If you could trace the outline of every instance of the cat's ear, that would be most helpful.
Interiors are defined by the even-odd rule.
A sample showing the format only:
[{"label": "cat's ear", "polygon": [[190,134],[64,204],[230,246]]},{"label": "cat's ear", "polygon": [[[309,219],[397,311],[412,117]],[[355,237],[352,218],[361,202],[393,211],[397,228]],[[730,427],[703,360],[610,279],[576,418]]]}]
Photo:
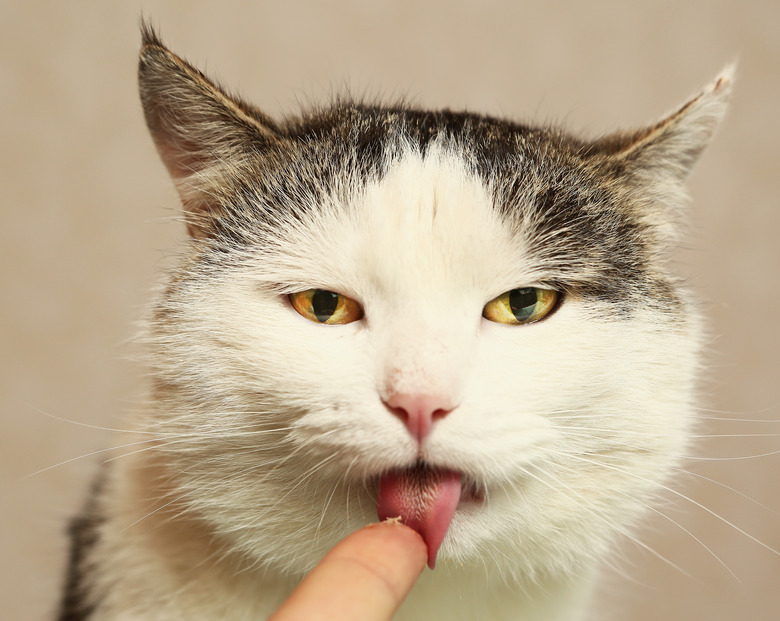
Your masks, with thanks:
[{"label": "cat's ear", "polygon": [[176,185],[184,206],[189,232],[194,238],[206,235],[210,221],[219,213],[221,207],[213,192],[221,177],[241,168],[250,154],[257,154],[281,140],[274,122],[240,99],[229,94],[198,70],[166,48],[152,28],[143,22],[138,74],[140,94],[146,121],[158,151]]},{"label": "cat's ear", "polygon": [[613,134],[591,143],[589,150],[591,154],[606,157],[612,169],[649,190],[656,189],[663,195],[663,186],[672,187],[681,185],[714,133],[725,114],[734,79],[735,65],[729,65],[699,93],[673,112],[658,122],[637,131]]}]

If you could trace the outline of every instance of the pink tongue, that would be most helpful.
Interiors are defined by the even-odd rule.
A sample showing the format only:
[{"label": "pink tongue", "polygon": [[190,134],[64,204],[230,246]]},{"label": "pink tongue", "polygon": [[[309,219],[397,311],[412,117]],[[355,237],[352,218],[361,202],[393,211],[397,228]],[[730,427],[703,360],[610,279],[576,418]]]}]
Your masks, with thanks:
[{"label": "pink tongue", "polygon": [[401,516],[401,522],[419,532],[428,546],[428,566],[434,568],[438,550],[445,536],[460,498],[461,490],[461,473],[449,470],[432,469],[419,465],[408,469],[393,471],[383,476],[380,481],[377,505],[377,512],[380,521]]}]

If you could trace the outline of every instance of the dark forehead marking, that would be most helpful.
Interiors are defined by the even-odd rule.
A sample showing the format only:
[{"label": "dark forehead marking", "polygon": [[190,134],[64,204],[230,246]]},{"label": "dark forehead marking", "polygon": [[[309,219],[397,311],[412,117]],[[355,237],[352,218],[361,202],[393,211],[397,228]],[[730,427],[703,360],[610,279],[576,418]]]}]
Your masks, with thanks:
[{"label": "dark forehead marking", "polygon": [[[612,169],[607,176],[602,163],[588,157],[586,144],[557,130],[532,127],[492,117],[448,110],[426,111],[400,106],[383,107],[347,102],[289,120],[278,128],[284,139],[279,146],[256,155],[256,174],[235,181],[233,199],[245,203],[258,219],[272,221],[283,213],[287,217],[300,217],[318,204],[317,197],[331,196],[336,188],[344,187],[344,176],[350,176],[349,187],[383,177],[390,154],[399,153],[400,144],[413,144],[424,156],[433,141],[441,141],[457,150],[468,167],[494,192],[495,207],[508,224],[521,233],[529,245],[530,253],[550,274],[550,284],[609,302],[623,302],[629,298],[670,293],[662,278],[651,272],[650,227],[636,214]],[[240,218],[218,223],[231,246],[246,240],[246,219]],[[315,200],[296,200],[304,196]]]},{"label": "dark forehead marking", "polygon": [[530,254],[541,258],[559,284],[607,300],[623,297],[630,291],[641,289],[647,261],[645,238],[649,233],[616,188],[612,177],[608,180],[587,160],[583,143],[556,130],[537,128],[491,117],[447,110],[425,111],[400,107],[388,108],[352,104],[331,109],[288,126],[289,137],[327,144],[331,157],[341,149],[343,157],[349,154],[365,173],[381,174],[387,154],[401,138],[418,147],[423,155],[434,140],[442,140],[455,146],[467,165],[493,190],[496,207],[509,224],[523,232],[531,247]]},{"label": "dark forehead marking", "polygon": [[484,158],[494,160],[514,152],[517,136],[543,136],[543,131],[509,121],[472,113],[447,110],[427,111],[402,106],[392,107],[373,106],[355,103],[342,104],[288,122],[282,131],[286,136],[295,140],[326,140],[335,138],[343,145],[348,145],[367,158],[385,159],[388,147],[402,138],[416,145],[424,154],[433,140],[451,141],[468,150],[467,155],[480,155]]}]

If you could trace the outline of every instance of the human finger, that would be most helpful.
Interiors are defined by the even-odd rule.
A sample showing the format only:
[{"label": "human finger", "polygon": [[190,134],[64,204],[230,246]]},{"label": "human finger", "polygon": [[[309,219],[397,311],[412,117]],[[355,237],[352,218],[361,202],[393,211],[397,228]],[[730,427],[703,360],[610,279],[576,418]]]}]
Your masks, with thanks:
[{"label": "human finger", "polygon": [[353,533],[337,544],[307,576],[269,621],[331,621],[335,619],[346,621],[388,621],[400,605],[421,573],[427,561],[427,548],[421,536],[411,529],[391,519],[381,523],[372,524]]}]

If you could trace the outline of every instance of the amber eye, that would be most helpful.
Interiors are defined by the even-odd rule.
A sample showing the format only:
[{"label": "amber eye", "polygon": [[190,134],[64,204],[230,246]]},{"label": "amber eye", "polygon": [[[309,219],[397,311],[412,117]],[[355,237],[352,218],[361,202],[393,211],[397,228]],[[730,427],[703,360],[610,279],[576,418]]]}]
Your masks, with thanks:
[{"label": "amber eye", "polygon": [[347,324],[361,319],[363,315],[363,310],[357,302],[345,296],[331,291],[319,289],[310,289],[289,295],[290,303],[299,314],[313,322],[328,324]]},{"label": "amber eye", "polygon": [[483,317],[494,322],[512,325],[520,325],[532,323],[543,319],[555,308],[558,297],[557,291],[532,287],[511,290],[490,301],[484,308]]}]

